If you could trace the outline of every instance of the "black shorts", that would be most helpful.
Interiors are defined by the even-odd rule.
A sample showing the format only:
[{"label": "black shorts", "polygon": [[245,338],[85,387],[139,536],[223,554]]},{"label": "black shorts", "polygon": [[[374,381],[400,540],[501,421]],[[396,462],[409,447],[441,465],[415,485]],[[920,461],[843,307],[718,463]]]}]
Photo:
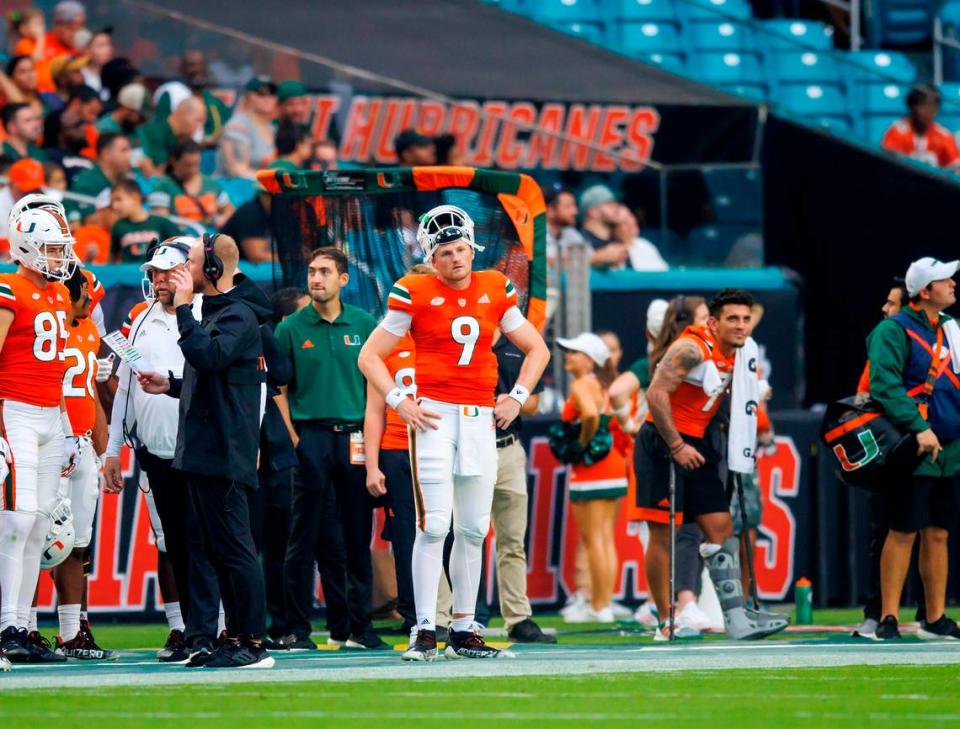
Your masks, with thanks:
[{"label": "black shorts", "polygon": [[722,512],[729,513],[729,500],[726,488],[720,474],[720,458],[717,450],[708,440],[682,435],[684,441],[698,450],[707,461],[702,467],[688,472],[674,463],[667,446],[653,424],[645,423],[638,434],[634,451],[637,506],[644,520],[660,523],[668,523],[669,513],[669,488],[670,468],[673,464],[676,477],[676,511],[683,514],[684,521],[690,522],[700,515]]},{"label": "black shorts", "polygon": [[939,478],[923,476],[913,476],[899,484],[891,484],[883,495],[889,528],[896,531],[909,533],[918,531],[930,526],[946,529],[954,528],[957,519],[960,490],[957,477]]}]

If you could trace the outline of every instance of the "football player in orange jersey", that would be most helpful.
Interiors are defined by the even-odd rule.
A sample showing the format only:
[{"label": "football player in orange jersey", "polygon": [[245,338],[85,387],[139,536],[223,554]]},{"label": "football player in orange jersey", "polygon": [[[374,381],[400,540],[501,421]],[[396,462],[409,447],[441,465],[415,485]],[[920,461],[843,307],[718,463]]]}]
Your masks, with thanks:
[{"label": "football player in orange jersey", "polygon": [[[667,350],[655,372],[647,394],[649,414],[638,435],[636,460],[638,487],[646,480],[646,491],[666,497],[675,478],[678,505],[681,499],[685,523],[696,521],[705,535],[700,549],[720,597],[728,637],[735,639],[761,638],[784,629],[788,622],[778,617],[746,608],[742,589],[739,559],[739,543],[735,537],[725,486],[720,476],[720,464],[726,454],[706,437],[708,427],[717,413],[732,377],[738,350],[744,345],[751,331],[753,297],[746,291],[726,288],[715,296],[708,305],[710,317],[706,326],[688,326]],[[668,585],[662,584],[667,575],[661,575],[661,585],[651,585],[661,619],[672,612],[673,596]],[[719,386],[709,387],[710,370],[719,375]],[[661,624],[659,636],[672,631],[672,626]]]},{"label": "football player in orange jersey", "polygon": [[72,252],[73,239],[61,208],[46,206],[31,209],[17,206],[10,216],[10,253],[19,266],[16,274],[0,274],[0,408],[0,475],[3,484],[0,496],[0,647],[13,662],[65,661],[27,634],[32,602],[37,583],[44,540],[52,524],[49,511],[57,506],[59,477],[73,472],[80,454],[80,440],[73,436],[63,404],[62,381],[65,366],[61,354],[67,338],[66,322],[69,294],[60,282],[70,277],[77,264]]},{"label": "football player in orange jersey", "polygon": [[[474,610],[479,586],[482,544],[488,532],[497,468],[495,425],[506,426],[514,420],[549,361],[549,352],[538,330],[520,313],[513,284],[499,271],[472,271],[476,249],[473,222],[463,210],[445,204],[422,216],[416,238],[436,273],[405,276],[394,284],[388,297],[388,314],[365,343],[358,363],[366,378],[409,427],[411,463],[419,528],[413,551],[413,573],[418,633],[413,646],[403,655],[405,660],[431,660],[437,656],[435,624],[437,591],[442,570],[443,544],[453,519],[455,540],[449,564],[454,595],[453,620],[445,656],[450,659],[497,657],[502,653],[486,645],[474,627]],[[498,371],[492,344],[497,327],[526,357],[512,392],[494,400]],[[397,385],[384,360],[408,331],[415,343],[416,394]]]},{"label": "football player in orange jersey", "polygon": [[86,580],[84,573],[100,491],[98,457],[106,448],[106,417],[98,398],[94,383],[97,378],[100,337],[91,315],[93,300],[85,272],[78,269],[66,283],[70,295],[71,309],[67,324],[69,336],[63,357],[67,367],[63,383],[64,400],[72,427],[72,434],[81,439],[83,445],[77,468],[72,475],[61,480],[61,494],[70,500],[75,537],[73,550],[63,562],[54,568],[53,575],[58,597],[60,632],[56,639],[56,652],[67,657],[96,660],[109,660],[117,657],[115,652],[101,649],[87,630],[81,630],[81,612]]}]

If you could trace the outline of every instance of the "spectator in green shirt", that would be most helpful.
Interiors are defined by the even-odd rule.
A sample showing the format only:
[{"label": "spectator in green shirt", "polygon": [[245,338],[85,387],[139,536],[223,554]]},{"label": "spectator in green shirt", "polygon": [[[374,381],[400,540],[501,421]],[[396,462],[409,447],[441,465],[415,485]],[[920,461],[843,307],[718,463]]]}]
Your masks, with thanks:
[{"label": "spectator in green shirt", "polygon": [[43,124],[42,116],[33,106],[23,103],[9,103],[3,107],[0,116],[7,134],[7,139],[3,144],[0,153],[14,161],[24,158],[32,158],[42,163],[48,160],[45,152],[36,145],[42,132]]},{"label": "spectator in green shirt", "polygon": [[269,168],[284,171],[295,171],[309,168],[314,155],[315,143],[309,133],[302,127],[292,124],[282,124],[277,130],[275,137],[275,144],[278,158],[269,164]]},{"label": "spectator in green shirt", "polygon": [[107,133],[98,137],[96,147],[97,159],[93,167],[76,175],[70,187],[70,191],[97,199],[94,205],[67,201],[68,218],[72,221],[85,220],[99,210],[110,206],[109,193],[112,187],[122,180],[129,178],[132,174],[131,147],[129,140],[121,134]]},{"label": "spectator in green shirt", "polygon": [[198,139],[202,133],[206,118],[206,110],[203,101],[194,96],[188,96],[179,103],[171,114],[165,117],[159,115],[151,122],[140,127],[138,131],[144,155],[140,168],[144,175],[152,177],[164,174],[173,150],[182,139]]},{"label": "spectator in green shirt", "polygon": [[278,107],[278,125],[291,124],[298,126],[307,131],[310,130],[312,119],[312,109],[311,100],[306,88],[300,81],[292,80],[280,82],[277,87]]},{"label": "spectator in green shirt", "polygon": [[180,228],[169,219],[149,214],[144,206],[143,194],[135,180],[125,179],[114,185],[111,192],[111,201],[112,209],[117,218],[111,229],[111,261],[116,262],[143,262],[146,250],[153,239],[164,240],[181,234]]},{"label": "spectator in green shirt", "polygon": [[138,128],[147,121],[146,113],[149,108],[149,92],[143,84],[136,82],[123,86],[117,95],[117,106],[114,110],[100,118],[95,125],[99,133],[103,134],[108,132],[122,134],[129,137],[135,134]]},{"label": "spectator in green shirt", "polygon": [[174,215],[201,223],[219,229],[234,212],[234,208],[228,196],[216,179],[201,174],[201,148],[193,139],[180,142],[174,149],[170,161],[170,173],[155,181],[153,190],[148,197],[148,206],[153,213],[160,215]]}]

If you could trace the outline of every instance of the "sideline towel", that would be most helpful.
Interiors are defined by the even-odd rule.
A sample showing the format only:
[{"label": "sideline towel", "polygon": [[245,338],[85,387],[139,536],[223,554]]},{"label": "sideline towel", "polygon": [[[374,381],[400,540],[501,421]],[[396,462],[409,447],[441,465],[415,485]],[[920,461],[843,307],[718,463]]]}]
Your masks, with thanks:
[{"label": "sideline towel", "polygon": [[956,320],[952,319],[943,324],[943,330],[951,356],[951,363],[954,374],[960,374],[960,327]]},{"label": "sideline towel", "polygon": [[728,447],[728,466],[731,471],[746,474],[753,473],[755,465],[755,451],[757,439],[757,417],[760,395],[760,383],[757,372],[757,366],[759,359],[759,349],[752,337],[748,337],[743,347],[737,352],[732,381],[730,408],[731,414]]}]

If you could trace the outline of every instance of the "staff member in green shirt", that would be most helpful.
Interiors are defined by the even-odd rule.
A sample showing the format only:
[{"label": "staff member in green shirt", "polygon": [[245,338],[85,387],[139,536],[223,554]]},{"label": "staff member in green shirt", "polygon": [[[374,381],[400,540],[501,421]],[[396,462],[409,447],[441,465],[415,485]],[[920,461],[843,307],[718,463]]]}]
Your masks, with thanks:
[{"label": "staff member in green shirt", "polygon": [[953,319],[942,312],[956,302],[954,280],[960,261],[944,262],[928,257],[912,262],[904,279],[910,304],[877,325],[867,340],[870,369],[870,396],[880,404],[891,422],[916,434],[919,451],[925,457],[913,474],[884,493],[890,527],[881,554],[881,574],[882,618],[874,636],[878,640],[899,639],[898,621],[901,593],[909,567],[916,534],[921,533],[920,570],[924,588],[926,613],[917,634],[924,639],[960,639],[960,627],[945,614],[949,529],[955,525],[960,494],[956,478],[960,472],[960,371],[954,366],[960,353],[960,333]]},{"label": "staff member in green shirt", "polygon": [[[281,348],[293,362],[294,375],[278,404],[288,425],[300,462],[301,483],[294,485],[291,532],[284,567],[288,627],[293,633],[282,641],[292,648],[312,648],[310,615],[314,580],[313,563],[318,562],[328,608],[328,625],[331,639],[353,649],[387,648],[373,629],[370,613],[372,574],[370,547],[373,503],[365,485],[363,429],[366,384],[357,364],[360,349],[377,324],[367,312],[342,302],[339,294],[349,280],[347,257],[337,248],[317,248],[309,257],[307,279],[311,304],[280,323],[275,332]],[[342,545],[338,540],[342,528]]]}]

